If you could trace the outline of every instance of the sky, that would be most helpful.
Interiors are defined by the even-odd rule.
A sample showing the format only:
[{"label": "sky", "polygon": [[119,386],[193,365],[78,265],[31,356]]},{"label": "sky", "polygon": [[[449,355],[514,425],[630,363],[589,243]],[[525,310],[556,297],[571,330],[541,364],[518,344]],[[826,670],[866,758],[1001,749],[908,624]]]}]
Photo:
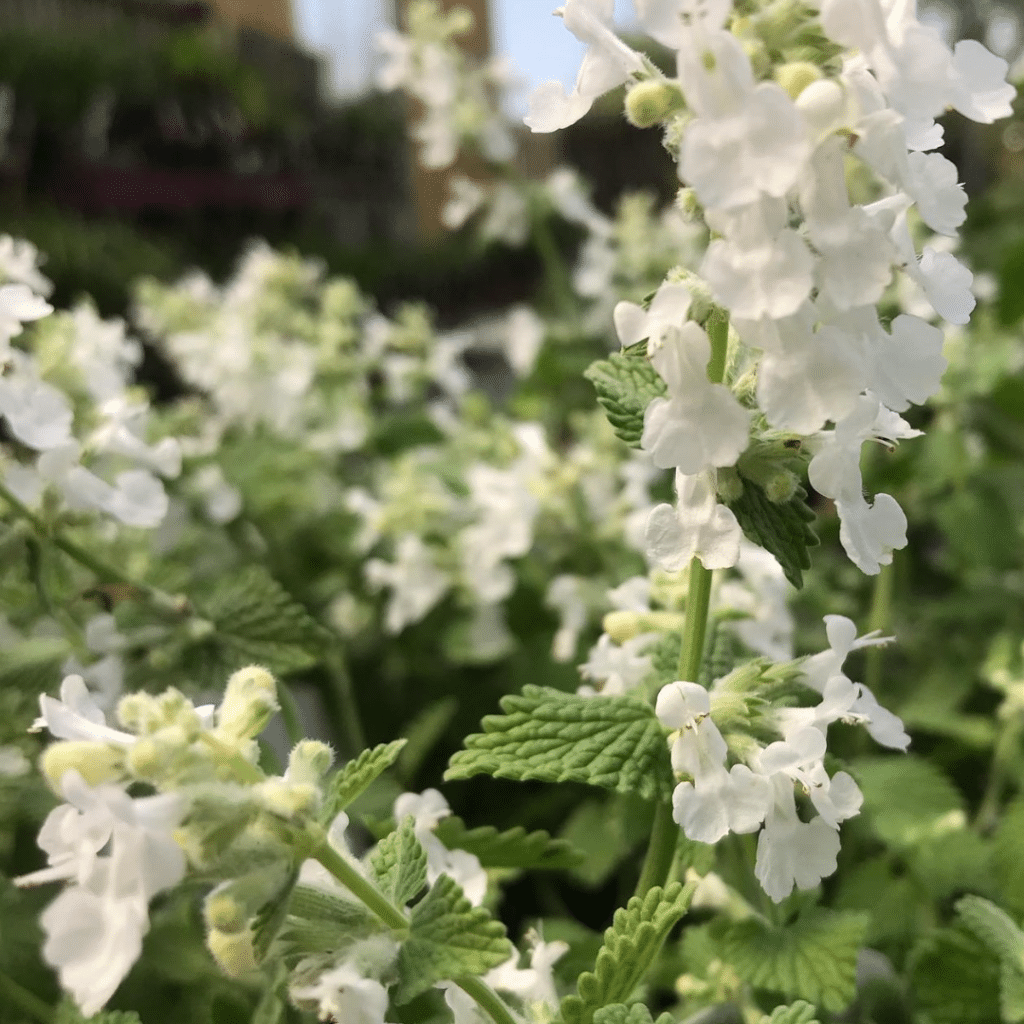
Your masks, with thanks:
[{"label": "sky", "polygon": [[[372,72],[373,37],[387,22],[393,0],[292,0],[298,38],[324,56],[328,64],[324,86],[335,96],[355,95],[368,88]],[[512,101],[518,113],[526,112],[526,98],[533,87],[547,80],[557,79],[572,87],[585,48],[551,15],[560,0],[490,0],[494,46],[497,53],[507,55],[525,82],[523,93]],[[631,0],[616,0],[617,21],[621,26],[629,23],[633,9]]]}]

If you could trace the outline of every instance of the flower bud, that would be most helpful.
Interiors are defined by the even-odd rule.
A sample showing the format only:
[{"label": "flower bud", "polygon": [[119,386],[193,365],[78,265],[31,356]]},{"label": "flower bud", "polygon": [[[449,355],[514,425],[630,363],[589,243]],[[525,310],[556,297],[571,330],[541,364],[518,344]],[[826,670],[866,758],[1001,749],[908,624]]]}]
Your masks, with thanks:
[{"label": "flower bud", "polygon": [[682,629],[686,617],[680,613],[661,611],[640,612],[632,611],[614,611],[605,615],[602,625],[604,630],[616,643],[621,644],[642,633],[655,632],[670,632]]},{"label": "flower bud", "polygon": [[217,713],[217,728],[220,733],[235,740],[250,739],[262,731],[279,708],[274,677],[266,669],[259,666],[250,666],[237,671],[229,678],[223,699]]},{"label": "flower bud", "polygon": [[716,489],[717,495],[725,504],[731,504],[739,499],[743,493],[743,481],[734,467],[723,467],[718,469]]},{"label": "flower bud", "polygon": [[161,774],[166,763],[166,758],[162,746],[151,738],[144,738],[135,743],[127,752],[126,763],[131,773],[138,778],[146,780],[153,780]]},{"label": "flower bud", "polygon": [[239,979],[258,971],[251,929],[247,928],[239,932],[227,932],[211,929],[207,934],[207,945],[211,954],[222,970],[228,977]]},{"label": "flower bud", "polygon": [[328,744],[316,740],[304,739],[297,743],[290,752],[287,776],[290,782],[317,785],[321,781],[333,762],[333,751]]},{"label": "flower bud", "polygon": [[807,84],[799,94],[796,101],[796,106],[809,126],[813,138],[820,140],[840,128],[844,127],[847,120],[847,99],[843,88],[835,81],[823,79]]},{"label": "flower bud", "polygon": [[90,787],[123,777],[124,772],[123,751],[111,745],[95,741],[58,741],[51,744],[41,755],[40,768],[54,791],[59,794],[63,775],[70,770],[77,770]]},{"label": "flower bud", "polygon": [[263,807],[272,814],[289,819],[314,810],[318,802],[319,792],[315,785],[308,783],[293,783],[280,778],[275,778],[259,784],[256,788]]},{"label": "flower bud", "polygon": [[822,76],[820,69],[814,64],[808,61],[793,61],[778,67],[775,72],[775,80],[788,94],[795,101],[809,85],[821,80]]},{"label": "flower bud", "polygon": [[204,903],[204,916],[208,929],[230,934],[237,934],[247,928],[250,917],[249,909],[223,886],[219,886],[208,895]]},{"label": "flower bud", "polygon": [[630,123],[637,128],[649,128],[664,120],[668,115],[682,106],[684,101],[679,89],[664,80],[639,81],[628,90],[625,100],[625,114]]},{"label": "flower bud", "polygon": [[782,469],[771,475],[764,483],[765,494],[772,503],[779,504],[789,501],[795,493],[799,484],[796,474],[786,469]]},{"label": "flower bud", "polygon": [[685,186],[678,190],[674,203],[675,207],[689,223],[696,221],[703,211],[693,189]]}]

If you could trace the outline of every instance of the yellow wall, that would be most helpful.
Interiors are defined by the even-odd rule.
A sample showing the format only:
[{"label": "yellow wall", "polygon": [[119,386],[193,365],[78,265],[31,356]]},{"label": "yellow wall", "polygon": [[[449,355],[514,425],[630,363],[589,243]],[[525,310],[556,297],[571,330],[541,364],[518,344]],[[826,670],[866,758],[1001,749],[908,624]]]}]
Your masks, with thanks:
[{"label": "yellow wall", "polygon": [[212,5],[218,18],[231,25],[255,28],[279,39],[293,40],[293,26],[290,0],[212,0]]}]

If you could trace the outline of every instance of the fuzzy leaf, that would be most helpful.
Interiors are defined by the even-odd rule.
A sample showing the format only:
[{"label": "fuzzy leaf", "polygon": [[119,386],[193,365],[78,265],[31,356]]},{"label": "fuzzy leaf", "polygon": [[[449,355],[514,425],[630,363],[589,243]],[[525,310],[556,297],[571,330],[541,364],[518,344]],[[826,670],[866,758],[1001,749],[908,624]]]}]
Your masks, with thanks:
[{"label": "fuzzy leaf", "polygon": [[438,981],[469,975],[480,975],[508,960],[514,952],[503,925],[482,908],[473,908],[455,881],[447,875],[441,875],[427,894],[411,911],[409,938],[402,944],[398,960],[399,979],[392,992],[393,1001],[400,1006],[429,989]]},{"label": "fuzzy leaf", "polygon": [[[593,1020],[595,1024],[652,1024],[652,1017],[649,1009],[642,1003],[636,1003],[631,1005],[617,1004],[601,1008],[595,1012]],[[654,1024],[675,1024],[674,1018],[667,1012],[660,1016]]]},{"label": "fuzzy leaf", "polygon": [[743,483],[743,491],[739,498],[729,504],[745,536],[754,543],[773,554],[779,562],[788,580],[799,590],[803,584],[802,571],[811,567],[810,557],[808,549],[818,545],[819,541],[810,526],[816,516],[806,503],[806,492],[801,488],[786,502],[775,503],[770,500],[762,487],[747,478]]},{"label": "fuzzy leaf", "polygon": [[869,917],[865,914],[843,913],[814,909],[784,927],[775,927],[753,918],[725,925],[720,932],[724,959],[731,964],[741,979],[757,987],[780,993],[785,997],[804,999],[834,1013],[846,1008],[855,996],[857,955],[863,943]]},{"label": "fuzzy leaf", "polygon": [[427,885],[427,856],[414,833],[414,820],[411,815],[405,817],[396,830],[381,840],[370,859],[370,866],[378,886],[390,902],[403,907]]},{"label": "fuzzy leaf", "polygon": [[1024,933],[1004,911],[990,901],[970,894],[962,899],[955,905],[960,919],[1001,963],[1000,992],[1002,1019],[1009,1024],[1015,1024],[1024,1019]]},{"label": "fuzzy leaf", "polygon": [[618,437],[634,448],[639,448],[644,425],[644,416],[647,407],[653,399],[664,396],[667,392],[665,383],[646,357],[645,352],[635,355],[613,353],[606,359],[591,364],[583,374],[594,385],[598,400]]},{"label": "fuzzy leaf", "polygon": [[98,1024],[141,1024],[141,1019],[135,1011],[102,1010],[98,1013],[87,1018],[82,1015],[78,1008],[70,998],[66,998],[57,1005],[52,1024]]},{"label": "fuzzy leaf", "polygon": [[770,1016],[766,1016],[762,1018],[761,1024],[819,1024],[814,1006],[804,1001],[797,1001],[787,1006],[777,1007]]},{"label": "fuzzy leaf", "polygon": [[484,868],[567,869],[577,866],[583,860],[584,854],[563,839],[556,839],[544,830],[529,832],[520,825],[501,833],[491,825],[468,829],[460,818],[453,816],[442,820],[435,829],[435,835],[450,849],[460,849],[476,855]]},{"label": "fuzzy leaf", "polygon": [[316,664],[329,633],[260,566],[251,566],[219,579],[209,595],[196,601],[198,611],[213,627],[211,633],[191,645],[182,655],[188,666],[205,678],[217,678],[247,664],[256,663],[263,665],[276,674],[287,674]]},{"label": "fuzzy leaf", "polygon": [[964,810],[963,798],[938,767],[910,753],[899,758],[884,755],[857,758],[850,767],[864,794],[864,811],[869,816],[878,835],[888,845],[898,848],[911,847],[932,836],[945,834],[949,830],[945,819]]},{"label": "fuzzy leaf", "polygon": [[909,982],[919,1017],[938,1024],[986,1024],[999,1019],[999,962],[975,936],[961,927],[938,930],[925,937],[910,953]]},{"label": "fuzzy leaf", "polygon": [[330,779],[320,818],[321,823],[326,826],[343,810],[354,801],[386,770],[396,761],[407,740],[399,739],[364,751],[339,769]]},{"label": "fuzzy leaf", "polygon": [[631,995],[646,973],[672,927],[687,911],[695,887],[691,884],[672,883],[667,889],[653,888],[643,897],[633,896],[625,907],[615,911],[612,926],[605,931],[603,946],[598,954],[593,972],[583,973],[578,980],[578,995],[569,995],[562,1000],[560,1012],[564,1024],[592,1024],[600,1008],[621,1003]]},{"label": "fuzzy leaf", "polygon": [[630,697],[584,697],[538,686],[525,686],[522,694],[502,698],[503,716],[487,716],[483,721],[484,732],[467,737],[465,749],[454,754],[444,778],[452,780],[483,774],[523,781],[578,782],[626,793],[635,793],[645,799],[668,799],[673,785],[665,734],[650,705]]}]

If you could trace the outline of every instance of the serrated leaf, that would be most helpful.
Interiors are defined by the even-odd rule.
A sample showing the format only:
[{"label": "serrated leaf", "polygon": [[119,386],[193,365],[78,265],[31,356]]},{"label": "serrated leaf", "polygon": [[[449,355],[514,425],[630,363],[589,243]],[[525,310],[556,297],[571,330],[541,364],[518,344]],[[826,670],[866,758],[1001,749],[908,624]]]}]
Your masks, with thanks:
[{"label": "serrated leaf", "polygon": [[263,664],[272,672],[283,674],[311,666],[319,660],[319,653],[329,636],[325,629],[260,566],[249,566],[234,574],[226,574],[217,581],[212,593],[197,603],[202,614],[214,627],[214,636],[199,645],[205,652],[212,646],[216,657],[230,669],[249,663]]},{"label": "serrated leaf", "polygon": [[864,795],[864,809],[880,838],[889,845],[901,849],[913,846],[928,838],[944,834],[959,823],[962,828],[963,797],[937,766],[914,755],[876,756],[858,758],[851,764],[851,772],[858,782]]},{"label": "serrated leaf", "polygon": [[762,920],[752,918],[724,925],[719,932],[724,958],[743,980],[756,987],[779,993],[785,997],[803,999],[832,1012],[839,1012],[847,1007],[855,995],[857,957],[868,925],[868,915],[813,909],[783,927],[776,927]]},{"label": "serrated leaf", "polygon": [[364,751],[339,769],[329,781],[320,818],[321,823],[326,826],[343,810],[353,802],[386,770],[396,761],[406,743],[406,739],[399,739]]},{"label": "serrated leaf", "polygon": [[548,832],[542,830],[531,832],[520,826],[501,832],[490,825],[469,829],[460,818],[452,816],[441,820],[435,830],[435,835],[450,849],[460,849],[474,854],[485,868],[556,869],[570,869],[581,863],[584,857],[583,853],[566,840],[553,838]]},{"label": "serrated leaf", "polygon": [[141,1019],[135,1011],[102,1010],[96,1014],[86,1018],[70,998],[66,998],[57,1005],[52,1024],[98,1024],[141,1024]]},{"label": "serrated leaf", "polygon": [[1002,1020],[1008,1024],[1016,1024],[1024,1019],[1024,934],[1015,922],[1000,908],[990,901],[970,894],[958,901],[956,908],[961,921],[1000,961],[1000,999]]},{"label": "serrated leaf", "polygon": [[370,867],[378,886],[390,902],[403,907],[427,885],[427,856],[414,833],[414,819],[411,815],[405,817],[396,830],[381,840],[370,859]]},{"label": "serrated leaf", "polygon": [[614,353],[606,359],[592,363],[583,374],[594,385],[598,400],[618,437],[634,448],[639,448],[644,424],[644,415],[647,407],[653,399],[664,396],[667,392],[666,384],[645,356]]},{"label": "serrated leaf", "polygon": [[761,1024],[819,1024],[814,1006],[804,1001],[797,1001],[787,1006],[777,1007],[770,1016],[766,1016],[762,1018]]},{"label": "serrated leaf", "polygon": [[399,980],[392,992],[393,1001],[399,1005],[408,1002],[440,981],[468,975],[480,975],[508,960],[514,951],[502,925],[483,908],[471,906],[456,882],[447,875],[441,875],[424,898],[411,910],[409,938],[402,944],[398,959]]},{"label": "serrated leaf", "polygon": [[669,799],[673,784],[665,734],[650,705],[631,697],[584,697],[538,686],[525,686],[521,695],[510,695],[502,699],[503,716],[489,716],[482,721],[484,732],[467,737],[465,749],[453,755],[445,779],[465,779],[480,774],[523,781],[578,782],[626,793],[634,793],[645,799]]},{"label": "serrated leaf", "polygon": [[288,913],[290,896],[297,883],[299,874],[299,865],[295,866],[285,874],[266,902],[256,914],[252,926],[254,955],[257,963],[263,963],[275,938],[285,922]]},{"label": "serrated leaf", "polygon": [[[595,1012],[593,1020],[595,1024],[652,1024],[652,1016],[649,1009],[643,1003],[636,1003],[631,1005],[617,1004],[601,1008]],[[672,1014],[664,1013],[653,1024],[675,1024]]]},{"label": "serrated leaf", "polygon": [[919,1015],[933,1024],[989,1024],[999,1018],[999,963],[982,943],[962,927],[937,930],[919,942],[912,952],[909,973],[910,985]]},{"label": "serrated leaf", "polygon": [[561,1002],[560,1015],[565,1024],[593,1024],[596,1014],[601,1008],[624,1002],[633,992],[648,970],[672,927],[687,911],[694,889],[693,884],[674,883],[663,890],[659,887],[652,888],[644,897],[634,896],[625,907],[616,911],[612,926],[605,932],[603,945],[598,954],[593,972],[586,972],[577,979],[578,995],[567,996]]},{"label": "serrated leaf", "polygon": [[750,480],[743,480],[743,491],[739,498],[729,504],[745,536],[754,543],[773,554],[779,562],[788,580],[799,590],[803,584],[802,571],[811,567],[809,549],[820,543],[809,524],[816,518],[806,502],[806,492],[800,487],[789,501],[778,503],[771,502],[762,487]]}]

